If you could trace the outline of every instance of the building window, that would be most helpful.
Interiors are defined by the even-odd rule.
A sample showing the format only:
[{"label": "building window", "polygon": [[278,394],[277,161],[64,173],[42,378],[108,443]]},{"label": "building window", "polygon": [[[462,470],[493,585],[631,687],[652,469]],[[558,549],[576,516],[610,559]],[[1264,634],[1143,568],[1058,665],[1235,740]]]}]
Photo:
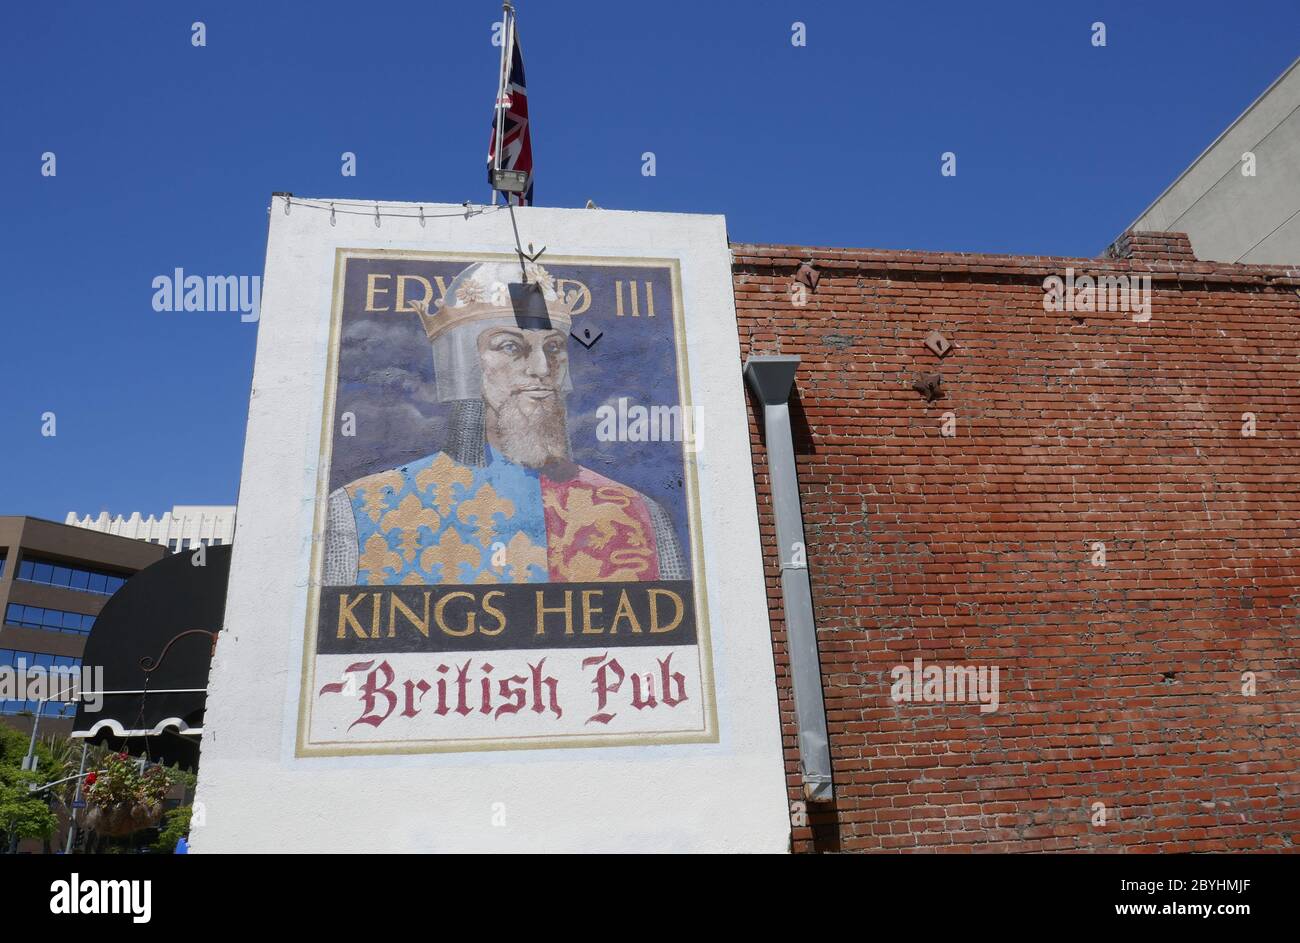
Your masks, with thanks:
[{"label": "building window", "polygon": [[4,619],[5,623],[16,626],[85,635],[90,633],[95,621],[95,616],[87,614],[10,603],[7,607]]},{"label": "building window", "polygon": [[7,558],[5,553],[0,553],[0,578],[3,578]]},{"label": "building window", "polygon": [[[72,656],[63,656],[0,648],[0,669],[12,669],[40,667],[47,670],[56,669],[80,671],[82,660]],[[0,714],[36,713],[39,703],[35,700],[0,700]],[[69,717],[75,715],[76,702],[51,701],[46,703],[41,712],[42,717]]]},{"label": "building window", "polygon": [[168,542],[168,546],[169,552],[174,553],[178,552],[179,548],[179,541],[176,539],[170,539]]},{"label": "building window", "polygon": [[[219,537],[213,537],[213,546],[219,546],[223,545],[223,538]],[[2,570],[0,570],[0,574],[2,574]]]},{"label": "building window", "polygon": [[125,582],[127,577],[105,571],[76,567],[32,557],[26,557],[20,562],[17,579],[25,581],[63,587],[103,595],[113,595]]}]

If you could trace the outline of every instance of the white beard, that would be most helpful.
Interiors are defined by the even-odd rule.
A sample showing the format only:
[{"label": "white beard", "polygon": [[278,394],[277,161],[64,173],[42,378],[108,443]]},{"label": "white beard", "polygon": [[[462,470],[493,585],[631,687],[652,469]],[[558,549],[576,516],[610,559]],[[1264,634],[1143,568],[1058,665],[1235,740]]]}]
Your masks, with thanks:
[{"label": "white beard", "polygon": [[538,469],[569,460],[571,453],[567,430],[567,408],[561,396],[557,395],[533,403],[532,408],[524,409],[520,404],[522,396],[509,396],[498,409],[486,404],[485,417],[487,437],[490,444],[512,462],[528,467]]}]

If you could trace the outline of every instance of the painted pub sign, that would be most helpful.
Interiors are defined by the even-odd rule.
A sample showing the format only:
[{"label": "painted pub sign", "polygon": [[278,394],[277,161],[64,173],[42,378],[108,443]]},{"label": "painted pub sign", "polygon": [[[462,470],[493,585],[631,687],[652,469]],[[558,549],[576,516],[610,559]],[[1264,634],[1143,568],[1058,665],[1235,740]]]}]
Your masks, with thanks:
[{"label": "painted pub sign", "polygon": [[551,257],[523,264],[513,255],[340,248],[336,260],[297,742],[298,755],[436,752],[717,741],[717,727],[695,464],[703,431],[690,403],[679,267],[676,259]]}]

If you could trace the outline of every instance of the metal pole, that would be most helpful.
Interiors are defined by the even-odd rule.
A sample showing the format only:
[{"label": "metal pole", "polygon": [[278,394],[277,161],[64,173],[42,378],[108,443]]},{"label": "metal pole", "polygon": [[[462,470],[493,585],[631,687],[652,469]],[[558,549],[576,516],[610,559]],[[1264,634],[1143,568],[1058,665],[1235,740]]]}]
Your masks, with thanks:
[{"label": "metal pole", "polygon": [[503,2],[503,22],[505,26],[501,62],[501,73],[499,79],[499,88],[497,104],[497,145],[494,149],[495,157],[493,168],[500,171],[503,140],[504,110],[503,100],[507,94],[507,88],[513,56],[514,12],[510,1]]},{"label": "metal pole", "polygon": [[516,249],[519,263],[521,267],[522,281],[526,285],[528,282],[528,275],[525,263],[525,255],[523,251],[513,210],[513,204],[509,203],[508,195],[506,204],[511,218],[512,226],[516,243]]},{"label": "metal pole", "polygon": [[[495,102],[495,125],[493,155],[493,171],[499,170],[501,165],[501,156],[503,121],[503,113],[502,100],[504,96],[509,66],[508,62],[511,51],[512,22],[511,15],[513,11],[510,1],[503,2],[503,16],[502,47],[498,80],[498,90]],[[496,206],[497,190],[493,188],[491,194],[491,205]],[[509,203],[508,195],[505,202]]]},{"label": "metal pole", "polygon": [[71,812],[68,832],[65,844],[65,854],[70,854],[74,845],[77,828],[76,818],[78,809],[77,804],[81,799],[84,778],[88,744],[83,741],[83,746],[73,805]]},{"label": "metal pole", "polygon": [[33,726],[28,750],[23,765],[23,770],[31,770],[35,745],[39,723],[44,704],[46,699],[40,699],[38,702],[38,707],[34,717]]},{"label": "metal pole", "polygon": [[167,693],[201,693],[206,692],[207,688],[183,689],[152,689],[129,689],[94,691],[82,691],[80,695],[83,699],[90,696],[113,695],[131,695],[152,693],[156,694]]}]

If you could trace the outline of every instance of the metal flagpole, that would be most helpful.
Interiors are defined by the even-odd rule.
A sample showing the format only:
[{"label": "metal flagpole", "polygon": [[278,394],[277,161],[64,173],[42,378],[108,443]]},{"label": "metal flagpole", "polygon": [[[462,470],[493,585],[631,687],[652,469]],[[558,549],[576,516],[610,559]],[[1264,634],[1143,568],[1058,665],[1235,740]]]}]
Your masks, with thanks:
[{"label": "metal flagpole", "polygon": [[[503,17],[502,50],[500,62],[498,89],[495,105],[496,117],[493,153],[493,171],[501,169],[501,159],[503,124],[503,100],[506,94],[506,85],[508,78],[512,52],[513,22],[513,7],[508,0],[503,1]],[[495,206],[498,193],[494,186],[492,191],[491,205]],[[505,202],[509,203],[508,195]]]}]

